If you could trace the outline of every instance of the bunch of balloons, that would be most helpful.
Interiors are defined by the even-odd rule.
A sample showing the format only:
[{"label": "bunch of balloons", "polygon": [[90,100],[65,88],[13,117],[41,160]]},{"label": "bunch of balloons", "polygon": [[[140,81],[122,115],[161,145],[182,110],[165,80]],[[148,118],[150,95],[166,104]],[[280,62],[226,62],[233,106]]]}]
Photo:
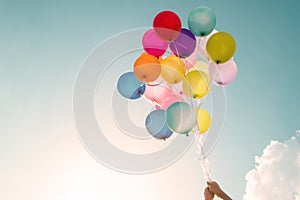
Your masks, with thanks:
[{"label": "bunch of balloons", "polygon": [[[234,38],[229,34],[225,32],[219,32],[215,30],[216,22],[216,17],[213,11],[206,7],[197,7],[191,11],[188,17],[188,28],[183,28],[181,21],[178,15],[171,11],[163,11],[157,14],[153,21],[153,27],[144,33],[142,43],[144,51],[135,61],[133,67],[133,72],[125,72],[118,80],[117,87],[120,94],[124,97],[130,99],[136,99],[143,97],[155,104],[155,109],[149,113],[145,120],[145,126],[149,133],[156,138],[161,139],[165,139],[171,136],[174,132],[180,134],[187,134],[195,129],[200,133],[204,133],[209,129],[211,118],[208,112],[200,107],[204,98],[209,92],[211,83],[223,86],[232,83],[236,76],[237,72],[237,67],[233,58],[236,48],[236,44]],[[199,102],[196,107],[194,104],[195,100]]]}]

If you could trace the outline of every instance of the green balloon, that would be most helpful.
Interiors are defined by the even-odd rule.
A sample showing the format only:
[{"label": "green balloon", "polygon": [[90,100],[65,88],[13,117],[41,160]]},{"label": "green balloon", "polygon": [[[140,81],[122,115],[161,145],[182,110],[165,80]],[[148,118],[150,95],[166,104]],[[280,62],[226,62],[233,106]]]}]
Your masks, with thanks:
[{"label": "green balloon", "polygon": [[201,6],[196,8],[191,11],[188,17],[188,26],[192,33],[197,36],[204,36],[208,35],[212,32],[216,25],[216,18],[215,14],[210,8],[204,7]]},{"label": "green balloon", "polygon": [[187,103],[185,102],[176,102],[169,106],[167,110],[166,111],[166,121],[168,128],[177,133],[184,134],[188,134],[195,126],[197,122],[196,118],[196,114],[192,107]]}]

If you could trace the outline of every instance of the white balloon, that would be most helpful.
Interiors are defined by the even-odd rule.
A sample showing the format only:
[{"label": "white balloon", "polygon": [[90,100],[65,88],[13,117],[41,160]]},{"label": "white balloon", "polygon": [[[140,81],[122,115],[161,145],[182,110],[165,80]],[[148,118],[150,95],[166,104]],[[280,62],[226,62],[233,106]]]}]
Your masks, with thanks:
[{"label": "white balloon", "polygon": [[209,38],[213,35],[218,32],[218,31],[214,29],[209,35],[202,37],[198,37],[196,38],[197,42],[197,46],[196,46],[198,54],[204,59],[207,60],[209,60],[209,57],[206,51],[206,45]]}]

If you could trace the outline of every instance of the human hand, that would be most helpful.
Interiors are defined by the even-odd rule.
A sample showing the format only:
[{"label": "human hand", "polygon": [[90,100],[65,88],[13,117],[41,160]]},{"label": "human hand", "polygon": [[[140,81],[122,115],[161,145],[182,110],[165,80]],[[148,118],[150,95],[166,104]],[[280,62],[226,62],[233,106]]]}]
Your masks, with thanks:
[{"label": "human hand", "polygon": [[217,182],[207,182],[208,187],[210,192],[214,193],[215,194],[219,197],[220,197],[223,192],[221,188],[220,187]]},{"label": "human hand", "polygon": [[217,182],[207,182],[208,187],[209,191],[217,195],[218,197],[223,199],[224,200],[231,200],[231,199],[220,187]]},{"label": "human hand", "polygon": [[206,187],[204,193],[205,200],[213,200],[214,198],[214,193],[212,193],[209,189],[209,187]]}]

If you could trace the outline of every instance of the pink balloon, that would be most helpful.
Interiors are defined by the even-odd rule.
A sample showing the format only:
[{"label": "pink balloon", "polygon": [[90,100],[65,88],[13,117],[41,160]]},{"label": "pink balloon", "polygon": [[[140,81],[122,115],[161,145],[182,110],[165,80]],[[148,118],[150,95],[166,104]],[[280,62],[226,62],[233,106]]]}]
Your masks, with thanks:
[{"label": "pink balloon", "polygon": [[171,95],[173,96],[170,96],[163,100],[164,101],[160,104],[163,109],[165,110],[172,104],[179,101],[179,100],[175,95]]},{"label": "pink balloon", "polygon": [[155,109],[158,110],[162,110],[162,107],[159,105],[155,105]]},{"label": "pink balloon", "polygon": [[144,94],[145,98],[154,102],[158,104],[162,109],[166,109],[172,104],[176,102],[181,100],[181,98],[177,97],[173,93],[168,87],[161,85],[155,86],[151,86],[147,85],[146,88],[146,90]]},{"label": "pink balloon", "polygon": [[183,82],[176,84],[175,84],[170,87],[172,87],[172,91],[174,95],[181,99],[184,99],[186,95],[185,94],[183,90],[182,83]]},{"label": "pink balloon", "polygon": [[211,62],[209,68],[209,72],[212,80],[218,84],[223,85],[227,85],[233,82],[237,74],[237,66],[234,60],[232,59],[231,59],[225,63],[221,64],[218,64]]},{"label": "pink balloon", "polygon": [[165,53],[167,48],[168,48],[168,42],[161,40],[156,34],[153,29],[149,29],[144,35],[142,39],[143,48],[147,53],[157,57],[161,56]]}]

